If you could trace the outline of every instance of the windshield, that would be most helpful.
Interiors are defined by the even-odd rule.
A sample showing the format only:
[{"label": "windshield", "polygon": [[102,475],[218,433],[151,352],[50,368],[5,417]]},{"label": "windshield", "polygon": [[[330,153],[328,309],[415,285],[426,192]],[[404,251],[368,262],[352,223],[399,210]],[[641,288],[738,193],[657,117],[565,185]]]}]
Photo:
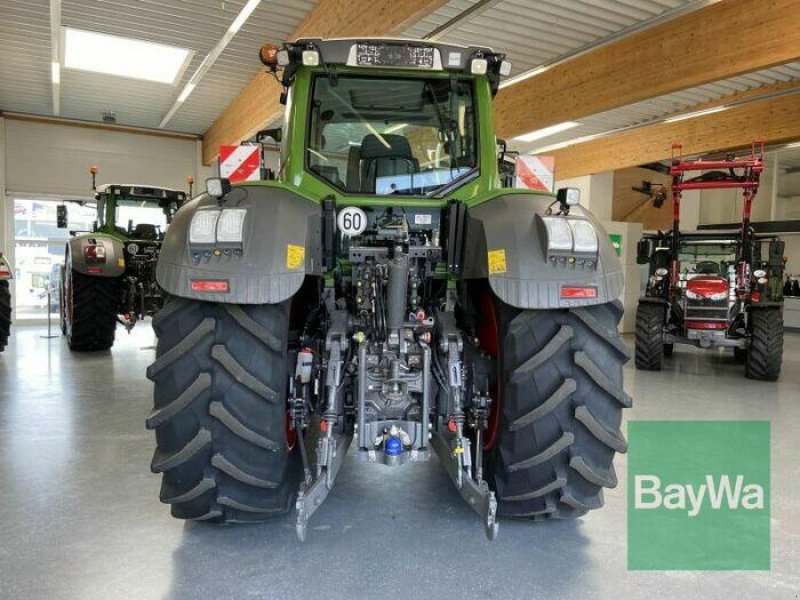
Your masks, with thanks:
[{"label": "windshield", "polygon": [[380,195],[433,195],[459,178],[469,179],[477,166],[476,118],[472,82],[464,79],[418,78],[413,79],[360,76],[339,76],[333,85],[325,75],[315,77],[306,150],[307,169],[344,192]]},{"label": "windshield", "polygon": [[151,225],[155,228],[158,233],[162,233],[166,230],[167,222],[166,216],[158,201],[148,200],[118,199],[116,205],[115,224],[129,232],[143,232],[149,236],[153,234]]},{"label": "windshield", "polygon": [[683,244],[680,249],[679,258],[682,278],[691,278],[697,275],[719,275],[726,278],[729,272],[733,272],[737,256],[737,243],[703,243],[701,244]]}]

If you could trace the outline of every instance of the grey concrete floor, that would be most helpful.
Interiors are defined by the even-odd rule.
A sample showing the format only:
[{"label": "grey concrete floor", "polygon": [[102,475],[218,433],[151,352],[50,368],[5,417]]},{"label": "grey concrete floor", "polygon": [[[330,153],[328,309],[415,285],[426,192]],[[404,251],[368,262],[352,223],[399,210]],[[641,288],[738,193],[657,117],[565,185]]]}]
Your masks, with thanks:
[{"label": "grey concrete floor", "polygon": [[62,339],[42,339],[43,327],[18,328],[0,362],[0,598],[96,599],[207,598],[401,598],[405,600],[465,598],[502,599],[569,598],[798,598],[800,590],[800,335],[787,335],[783,376],[778,383],[751,382],[729,356],[680,348],[662,373],[641,373],[627,365],[625,386],[636,402],[626,419],[770,419],[772,423],[772,570],[768,572],[633,572],[626,570],[626,457],[616,461],[621,486],[606,493],[606,507],[574,522],[521,523],[504,521],[496,542],[487,542],[475,517],[461,501],[438,463],[397,468],[359,464],[349,456],[330,498],[314,517],[306,544],[296,542],[292,517],[261,525],[224,527],[173,520],[158,499],[159,479],[148,470],[154,440],[144,427],[153,391],[143,372],[154,356],[152,330],[145,324],[129,336],[119,330],[117,344],[110,353],[71,355]]}]

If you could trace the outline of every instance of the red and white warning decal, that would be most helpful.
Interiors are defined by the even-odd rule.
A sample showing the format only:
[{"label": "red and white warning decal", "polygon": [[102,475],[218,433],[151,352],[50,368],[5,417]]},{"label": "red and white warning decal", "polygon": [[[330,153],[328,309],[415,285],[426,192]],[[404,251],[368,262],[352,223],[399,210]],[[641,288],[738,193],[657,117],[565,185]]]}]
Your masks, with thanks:
[{"label": "red and white warning decal", "polygon": [[554,156],[542,156],[520,155],[516,160],[516,187],[521,188],[539,190],[553,192],[555,183],[554,174]]},{"label": "red and white warning decal", "polygon": [[257,146],[243,145],[222,145],[220,149],[219,167],[220,171],[220,177],[227,178],[233,183],[237,182],[258,180],[260,177],[260,148]]}]

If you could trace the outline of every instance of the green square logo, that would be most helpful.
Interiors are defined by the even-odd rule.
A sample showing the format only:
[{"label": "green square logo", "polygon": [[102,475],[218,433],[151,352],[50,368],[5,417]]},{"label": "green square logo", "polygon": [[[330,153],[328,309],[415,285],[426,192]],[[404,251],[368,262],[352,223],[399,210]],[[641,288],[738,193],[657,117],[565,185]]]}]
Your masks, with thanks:
[{"label": "green square logo", "polygon": [[631,421],[628,425],[629,446],[628,475],[628,568],[632,570],[770,570],[770,423],[766,421]]}]

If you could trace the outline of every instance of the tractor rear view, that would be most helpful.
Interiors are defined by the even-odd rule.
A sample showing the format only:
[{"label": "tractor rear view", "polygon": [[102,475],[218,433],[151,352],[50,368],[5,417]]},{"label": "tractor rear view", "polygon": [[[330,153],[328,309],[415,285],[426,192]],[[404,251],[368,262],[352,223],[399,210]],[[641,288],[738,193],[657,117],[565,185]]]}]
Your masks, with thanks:
[{"label": "tractor rear view", "polygon": [[373,39],[307,40],[262,49],[261,60],[285,87],[286,117],[278,181],[231,182],[210,178],[206,191],[180,209],[166,234],[156,275],[169,297],[152,322],[158,338],[157,357],[147,372],[154,385],[154,409],[147,421],[157,440],[151,470],[162,475],[161,497],[176,518],[228,522],[263,520],[295,508],[297,536],[304,540],[308,523],[331,490],[348,449],[363,461],[387,465],[387,472],[429,461],[435,451],[462,498],[477,514],[488,537],[496,536],[499,516],[530,519],[575,518],[603,505],[603,489],[617,484],[612,458],[627,447],[620,429],[623,408],[632,403],[622,386],[622,366],[629,356],[617,333],[623,273],[607,235],[594,217],[579,205],[579,190],[562,189],[558,195],[501,187],[491,101],[510,64],[489,48],[456,46],[426,41]]},{"label": "tractor rear view", "polygon": [[[60,289],[61,328],[72,351],[106,350],[113,346],[117,322],[130,331],[137,321],[154,314],[163,304],[163,292],[156,282],[155,268],[166,228],[180,205],[187,199],[184,192],[154,186],[115,184],[94,185],[97,168],[91,167],[97,215],[91,232],[76,232],[66,245],[65,258]],[[67,227],[66,205],[59,208],[59,227]]]},{"label": "tractor rear view", "polygon": [[[660,370],[664,356],[671,356],[675,344],[689,344],[705,349],[732,348],[737,360],[744,362],[746,377],[759,380],[775,380],[780,375],[783,343],[782,294],[785,243],[775,236],[755,234],[750,221],[751,204],[756,194],[763,165],[763,145],[754,146],[748,158],[717,161],[685,161],[674,155],[671,166],[674,219],[672,231],[645,235],[638,245],[638,263],[650,265],[645,295],[639,302],[636,324],[636,367],[645,370]],[[735,230],[710,230],[682,233],[679,227],[680,200],[682,191],[704,189],[742,189],[744,196],[742,228]],[[686,172],[704,170],[702,175],[685,179]]]}]

